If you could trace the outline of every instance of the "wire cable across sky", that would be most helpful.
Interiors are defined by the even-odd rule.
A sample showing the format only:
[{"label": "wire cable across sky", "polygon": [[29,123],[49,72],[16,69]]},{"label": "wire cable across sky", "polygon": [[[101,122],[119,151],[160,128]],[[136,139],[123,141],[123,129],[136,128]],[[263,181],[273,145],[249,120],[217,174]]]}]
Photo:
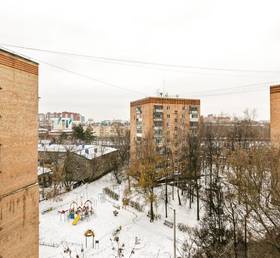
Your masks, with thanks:
[{"label": "wire cable across sky", "polygon": [[[198,97],[196,98],[204,97],[217,96],[238,94],[252,92],[267,89],[269,85],[275,84],[279,84],[280,80],[275,81],[266,81],[247,84],[234,87],[213,89],[201,91],[193,92],[184,92],[188,97]],[[37,58],[32,58],[33,60],[38,62],[68,73],[99,83],[106,86],[124,91],[131,92],[135,94],[147,97],[146,93],[136,90],[123,87],[113,83],[98,79],[89,75],[85,74],[54,64],[45,61]],[[115,59],[102,57],[98,57],[87,55],[82,55],[73,53],[57,51],[42,49],[25,47],[21,46],[0,43],[0,45],[7,47],[17,48],[36,51],[44,52],[48,53],[83,57],[92,58],[99,58],[107,60],[118,60],[118,62],[124,62],[128,61],[124,59]],[[248,70],[232,69],[208,68],[204,67],[205,69],[226,71],[237,72],[269,72],[280,72],[280,71],[272,71],[264,70],[260,71],[256,70]],[[147,62],[143,62],[144,64],[163,65],[165,64],[162,64]],[[166,65],[169,66],[176,66],[181,67],[180,65]],[[139,62],[134,60],[129,60],[131,62]],[[141,63],[143,61],[138,61]],[[187,66],[190,68],[191,66]]]},{"label": "wire cable across sky", "polygon": [[85,54],[82,54],[71,52],[56,50],[43,49],[39,48],[29,47],[4,43],[0,43],[0,45],[21,49],[40,52],[50,53],[54,54],[71,56],[78,57],[88,58],[107,63],[116,63],[114,64],[122,63],[138,65],[144,65],[148,66],[168,68],[185,69],[195,70],[212,71],[228,72],[241,73],[279,73],[280,75],[280,70],[266,70],[244,69],[239,69],[219,67],[194,66],[192,65],[171,64],[148,61],[145,61],[133,59],[113,58],[111,57],[97,56]]}]

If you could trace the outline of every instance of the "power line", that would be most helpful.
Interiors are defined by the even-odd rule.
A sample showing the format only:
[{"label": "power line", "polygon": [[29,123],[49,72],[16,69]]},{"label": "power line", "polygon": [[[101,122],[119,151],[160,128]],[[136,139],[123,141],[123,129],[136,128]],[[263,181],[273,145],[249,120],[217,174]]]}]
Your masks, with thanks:
[{"label": "power line", "polygon": [[[42,63],[49,66],[63,71],[69,73],[73,74],[77,76],[85,78],[92,81],[100,83],[107,86],[125,91],[131,92],[139,94],[146,96],[146,94],[144,93],[139,91],[126,88],[120,86],[103,80],[95,78],[91,76],[77,72],[74,71],[54,64],[44,61],[40,59],[35,58],[31,58],[35,61],[39,63]],[[9,51],[11,50],[6,49]]]},{"label": "power line", "polygon": [[264,84],[274,85],[272,84],[279,84],[280,82],[280,80],[276,81],[267,81],[256,83],[252,83],[238,86],[234,87],[226,88],[219,88],[213,89],[206,91],[204,91],[190,92],[186,94],[193,95],[199,95],[206,94],[203,96],[207,96],[208,93],[215,93],[219,94],[221,93],[223,94],[228,92],[226,91],[230,91],[227,93],[237,93],[241,90],[242,92],[247,89],[250,90],[250,88],[255,87],[252,89],[261,87],[259,88],[268,87]]},{"label": "power line", "polygon": [[135,90],[130,89],[122,87],[117,85],[103,80],[97,79],[88,75],[80,73],[67,69],[63,67],[52,64],[41,60],[38,60],[39,62],[63,71],[66,72],[91,80],[105,85],[114,88],[119,89],[125,91],[131,92],[139,94],[146,96],[146,94],[142,92]]},{"label": "power line", "polygon": [[261,88],[257,88],[249,90],[227,92],[223,92],[211,94],[210,92],[210,94],[198,95],[197,94],[197,98],[198,96],[202,98],[203,97],[208,97],[223,96],[227,96],[239,94],[243,94],[253,92],[266,90],[266,86],[265,86]]},{"label": "power line", "polygon": [[97,56],[82,54],[75,53],[71,52],[54,50],[44,49],[29,47],[22,46],[10,44],[0,43],[2,45],[10,47],[28,50],[55,54],[72,56],[79,57],[88,58],[98,60],[106,63],[107,62],[116,64],[123,63],[138,65],[144,65],[160,67],[171,68],[188,69],[208,71],[232,72],[245,73],[280,73],[280,70],[261,70],[239,69],[228,68],[216,67],[211,67],[197,66],[187,65],[171,64],[155,62],[138,60],[132,59],[114,58],[101,56]]},{"label": "power line", "polygon": [[[201,97],[216,96],[227,95],[231,95],[239,93],[244,93],[256,91],[260,90],[260,88],[264,88],[268,87],[263,85],[264,84],[277,84],[280,82],[278,81],[265,81],[267,82],[253,83],[239,86],[235,87],[221,89],[221,88],[205,91],[201,91],[185,93],[187,94],[185,95]],[[126,88],[120,86],[103,80],[97,79],[91,76],[77,72],[74,71],[45,61],[38,59],[37,60],[33,58],[36,61],[66,72],[73,74],[77,76],[85,78],[105,85],[114,88],[143,95],[144,96],[148,96],[144,93],[139,91]],[[250,87],[254,86],[254,88],[249,89],[251,88]],[[262,85],[261,87],[257,85]],[[246,88],[250,88],[248,89],[246,91]],[[245,92],[244,90],[245,87]]]}]

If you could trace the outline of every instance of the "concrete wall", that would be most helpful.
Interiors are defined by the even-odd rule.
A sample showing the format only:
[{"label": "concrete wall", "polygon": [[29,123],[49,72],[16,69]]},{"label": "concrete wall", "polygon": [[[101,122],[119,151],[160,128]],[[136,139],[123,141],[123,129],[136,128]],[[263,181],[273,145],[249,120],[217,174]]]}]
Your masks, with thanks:
[{"label": "concrete wall", "polygon": [[90,160],[80,155],[73,153],[69,153],[69,155],[66,160],[66,169],[67,171],[74,181],[78,181],[83,180],[91,182],[97,179],[111,171],[113,169],[113,165],[112,162],[115,155],[117,155],[117,154],[116,150],[115,152],[108,153]]},{"label": "concrete wall", "polygon": [[37,124],[38,102],[38,64],[25,59],[13,54],[0,49],[0,257],[38,257],[38,197],[37,174]]},{"label": "concrete wall", "polygon": [[64,163],[68,179],[75,181],[82,181],[80,180],[88,181],[92,181],[97,179],[104,175],[112,170],[113,166],[112,162],[115,160],[114,158],[118,151],[114,151],[92,159],[88,159],[83,156],[77,154],[72,152],[67,153],[65,152],[39,152],[39,160],[43,161],[43,159],[45,163],[50,163],[56,160]]}]

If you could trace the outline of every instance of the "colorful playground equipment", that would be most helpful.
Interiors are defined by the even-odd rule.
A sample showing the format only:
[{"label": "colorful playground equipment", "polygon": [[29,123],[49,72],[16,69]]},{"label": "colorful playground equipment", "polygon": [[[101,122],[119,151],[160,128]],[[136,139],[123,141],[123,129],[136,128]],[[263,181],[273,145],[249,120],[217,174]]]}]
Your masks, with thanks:
[{"label": "colorful playground equipment", "polygon": [[77,214],[76,218],[73,220],[72,225],[76,225],[80,219],[81,218],[80,214]]},{"label": "colorful playground equipment", "polygon": [[74,201],[71,203],[69,209],[65,210],[61,210],[59,211],[60,215],[60,219],[63,215],[64,221],[66,215],[68,220],[69,219],[73,220],[72,225],[77,225],[77,223],[81,220],[88,219],[89,217],[90,216],[94,214],[93,206],[91,201],[89,200],[88,200],[83,203],[81,201],[81,205],[78,205],[78,203]]}]

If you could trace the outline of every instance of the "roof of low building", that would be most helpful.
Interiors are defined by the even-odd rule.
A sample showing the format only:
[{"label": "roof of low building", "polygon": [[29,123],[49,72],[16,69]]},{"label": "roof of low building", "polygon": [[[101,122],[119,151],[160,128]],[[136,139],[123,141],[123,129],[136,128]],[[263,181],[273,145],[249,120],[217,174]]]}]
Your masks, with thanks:
[{"label": "roof of low building", "polygon": [[84,157],[88,159],[93,159],[100,156],[116,151],[116,149],[111,147],[107,147],[99,145],[72,145],[68,144],[68,145],[57,144],[53,144],[48,141],[41,141],[38,145],[38,151],[41,152],[65,152],[69,151],[75,153]]}]

